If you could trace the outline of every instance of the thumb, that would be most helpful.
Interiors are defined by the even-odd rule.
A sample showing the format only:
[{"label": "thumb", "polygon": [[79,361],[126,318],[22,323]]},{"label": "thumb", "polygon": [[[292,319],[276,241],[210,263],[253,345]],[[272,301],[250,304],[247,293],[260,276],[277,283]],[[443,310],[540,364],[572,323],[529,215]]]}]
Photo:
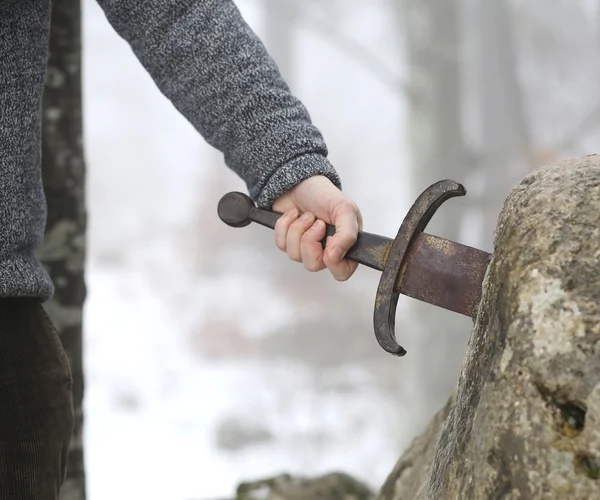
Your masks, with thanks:
[{"label": "thumb", "polygon": [[355,204],[347,200],[342,200],[335,208],[332,212],[331,219],[331,224],[335,226],[335,234],[328,239],[326,246],[326,252],[328,259],[331,264],[338,264],[356,241],[358,233],[361,229],[362,221],[360,213]]},{"label": "thumb", "polygon": [[285,213],[296,208],[298,208],[289,192],[280,197],[273,203],[271,207],[272,211],[279,213]]},{"label": "thumb", "polygon": [[338,281],[345,281],[351,277],[355,271],[358,265],[357,263],[343,258],[356,241],[358,233],[362,225],[361,217],[357,207],[351,202],[345,202],[333,213],[332,222],[336,230],[335,234],[327,240],[323,261],[333,276]]}]

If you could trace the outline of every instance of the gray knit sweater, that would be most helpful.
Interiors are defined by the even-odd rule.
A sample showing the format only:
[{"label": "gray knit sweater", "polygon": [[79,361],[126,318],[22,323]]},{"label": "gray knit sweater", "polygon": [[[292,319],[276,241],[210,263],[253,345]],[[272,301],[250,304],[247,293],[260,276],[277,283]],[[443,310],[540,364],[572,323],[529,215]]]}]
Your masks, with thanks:
[{"label": "gray knit sweater", "polygon": [[[211,145],[223,152],[226,165],[246,182],[250,194],[262,207],[269,207],[277,197],[310,176],[323,174],[340,187],[339,177],[326,158],[327,150],[323,138],[300,101],[292,95],[261,42],[244,21],[232,0],[98,0],[110,23],[129,44],[160,90]],[[36,296],[47,300],[53,293],[52,281],[33,254],[42,241],[46,218],[46,204],[41,181],[41,104],[47,58],[50,17],[50,0],[0,0],[0,296]]]}]

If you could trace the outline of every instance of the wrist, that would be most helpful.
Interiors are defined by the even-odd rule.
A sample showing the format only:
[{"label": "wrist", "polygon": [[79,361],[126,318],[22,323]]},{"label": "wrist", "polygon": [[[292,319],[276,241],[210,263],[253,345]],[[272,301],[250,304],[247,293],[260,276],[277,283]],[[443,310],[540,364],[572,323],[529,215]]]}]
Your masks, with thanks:
[{"label": "wrist", "polygon": [[337,173],[334,168],[325,156],[317,153],[312,153],[297,157],[280,167],[270,178],[258,196],[257,203],[259,207],[270,209],[275,201],[285,194],[291,191],[301,183],[309,179],[319,177],[324,177],[336,188],[341,189],[341,181]]}]

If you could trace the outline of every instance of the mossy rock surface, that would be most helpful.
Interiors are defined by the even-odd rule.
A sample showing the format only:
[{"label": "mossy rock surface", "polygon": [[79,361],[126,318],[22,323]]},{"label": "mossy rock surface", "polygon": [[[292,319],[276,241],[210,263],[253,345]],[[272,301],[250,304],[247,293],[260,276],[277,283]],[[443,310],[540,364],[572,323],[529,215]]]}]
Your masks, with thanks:
[{"label": "mossy rock surface", "polygon": [[600,156],[594,155],[570,160],[536,170],[515,187],[507,199],[496,229],[494,255],[484,282],[482,302],[470,339],[455,395],[400,460],[379,494],[378,500],[457,500],[520,499],[577,500],[600,499]]},{"label": "mossy rock surface", "polygon": [[295,477],[285,474],[270,478],[253,482],[242,483],[238,488],[235,500],[374,500],[374,494],[366,485],[343,473],[332,473],[316,478],[309,478]]}]

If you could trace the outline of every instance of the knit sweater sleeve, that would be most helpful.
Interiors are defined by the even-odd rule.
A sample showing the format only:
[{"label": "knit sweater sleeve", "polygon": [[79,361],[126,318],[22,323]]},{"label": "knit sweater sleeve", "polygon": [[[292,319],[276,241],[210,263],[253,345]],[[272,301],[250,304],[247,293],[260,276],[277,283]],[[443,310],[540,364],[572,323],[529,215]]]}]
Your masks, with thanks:
[{"label": "knit sweater sleeve", "polygon": [[246,182],[250,196],[262,207],[269,208],[276,198],[305,179],[314,175],[324,175],[341,188],[339,176],[327,159],[327,147],[319,130],[314,126],[305,107],[290,91],[264,46],[247,24],[232,0],[98,0],[112,26],[129,44],[136,56],[151,76],[160,90],[211,145],[224,153],[225,164]]}]

